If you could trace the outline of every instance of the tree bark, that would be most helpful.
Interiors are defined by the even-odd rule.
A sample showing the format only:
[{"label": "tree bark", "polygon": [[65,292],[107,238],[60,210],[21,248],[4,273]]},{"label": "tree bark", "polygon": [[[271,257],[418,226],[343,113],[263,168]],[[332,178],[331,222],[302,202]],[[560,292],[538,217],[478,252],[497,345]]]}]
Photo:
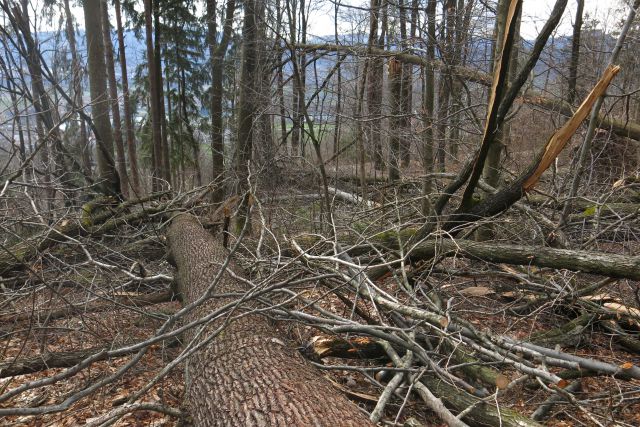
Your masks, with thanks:
[{"label": "tree bark", "polygon": [[107,77],[101,19],[101,0],[85,0],[83,4],[88,52],[89,77],[92,108],[92,117],[96,128],[97,164],[103,192],[107,194],[120,194],[119,178],[113,158],[113,137],[109,113],[109,95],[107,89]]},{"label": "tree bark", "polygon": [[409,258],[413,260],[429,259],[437,255],[460,256],[496,263],[502,263],[518,265],[533,265],[539,267],[571,270],[617,278],[626,278],[634,280],[640,280],[640,257],[596,252],[560,249],[556,249],[544,247],[522,246],[509,244],[472,242],[467,240],[457,239],[458,240],[427,241],[417,247],[410,253]]},{"label": "tree bark", "polygon": [[225,56],[231,35],[235,8],[235,0],[227,0],[222,37],[219,43],[217,43],[216,6],[215,0],[207,0],[208,40],[211,61],[212,89],[210,106],[212,127],[211,131],[212,157],[212,178],[215,184],[215,188],[212,194],[212,202],[221,203],[224,197],[224,136],[223,113],[223,69]]},{"label": "tree bark", "polygon": [[434,122],[435,94],[435,75],[433,66],[431,65],[435,60],[436,28],[435,18],[436,8],[436,0],[428,0],[426,11],[427,19],[427,55],[428,63],[424,64],[424,78],[423,91],[422,110],[424,133],[424,137],[422,143],[422,159],[424,174],[425,176],[423,180],[422,187],[423,200],[422,205],[422,212],[426,217],[432,213],[432,205],[430,200],[430,196],[433,190],[433,180],[431,176],[434,165],[434,149],[435,145],[433,128]]},{"label": "tree bark", "polygon": [[577,0],[577,7],[574,25],[573,26],[573,32],[571,50],[571,55],[569,68],[568,87],[567,102],[572,105],[577,96],[576,88],[577,86],[577,76],[579,60],[581,32],[584,5],[584,0]]},{"label": "tree bark", "polygon": [[450,110],[449,106],[453,79],[453,65],[452,61],[454,46],[454,32],[455,28],[456,0],[446,0],[444,5],[443,18],[446,29],[443,33],[440,48],[440,53],[445,64],[440,74],[438,100],[438,120],[436,128],[438,141],[437,152],[437,163],[439,171],[444,172],[445,168],[447,148],[447,132]]},{"label": "tree bark", "polygon": [[109,87],[109,92],[113,124],[113,135],[116,151],[116,163],[117,169],[120,179],[120,186],[123,197],[128,198],[128,191],[129,181],[127,172],[122,133],[122,127],[118,100],[117,85],[115,70],[113,44],[111,38],[110,24],[109,19],[108,6],[108,2],[101,2],[102,31],[105,50],[105,56]]},{"label": "tree bark", "polygon": [[[240,90],[238,105],[238,118],[237,143],[235,157],[235,168],[238,181],[236,195],[243,195],[249,190],[247,180],[249,173],[249,166],[252,156],[256,100],[253,92],[256,79],[255,73],[257,58],[256,46],[257,42],[256,5],[256,0],[248,0],[245,4],[243,31],[243,39]],[[240,230],[243,226],[245,221],[250,221],[249,214],[249,196],[245,195],[239,211],[237,225]]]},{"label": "tree bark", "polygon": [[144,6],[146,41],[146,46],[149,86],[150,90],[150,106],[151,118],[152,140],[152,169],[151,173],[152,185],[152,191],[156,191],[164,186],[161,184],[162,174],[162,151],[160,106],[161,98],[159,97],[158,80],[156,75],[159,71],[156,68],[153,40],[153,33],[152,0],[144,0]]},{"label": "tree bark", "polygon": [[[382,102],[384,90],[383,80],[384,68],[384,58],[367,58],[369,63],[368,67],[367,86],[367,96],[368,112],[370,123],[367,124],[371,146],[373,153],[374,169],[382,171],[384,168],[384,164],[382,152]],[[384,28],[378,37],[378,29],[382,4],[385,0],[372,0],[370,6],[370,30],[368,44],[369,48],[376,47],[384,51]]]},{"label": "tree bark", "polygon": [[389,121],[390,134],[389,141],[389,182],[394,182],[400,178],[399,160],[400,154],[401,136],[404,130],[402,127],[402,121],[401,117],[403,113],[403,95],[402,91],[403,69],[402,64],[395,59],[390,59],[388,65],[389,87],[391,110],[391,115]]},{"label": "tree bark", "polygon": [[[71,53],[72,63],[72,84],[73,86],[72,95],[78,109],[83,107],[82,86],[82,67],[78,55],[74,28],[73,23],[73,16],[70,9],[69,0],[64,0],[66,27],[66,35],[69,42],[69,48]],[[91,176],[91,170],[90,147],[88,141],[88,135],[85,121],[80,119],[80,135],[78,139],[78,148],[81,155],[81,164],[86,176]]]},{"label": "tree bark", "polygon": [[[188,362],[187,394],[189,408],[195,425],[294,426],[326,425],[339,426],[367,426],[372,425],[359,409],[339,393],[302,358],[296,350],[278,331],[267,318],[257,314],[250,314],[231,321],[223,332],[193,355]],[[192,303],[207,293],[219,294],[245,292],[245,286],[226,271],[216,280],[222,265],[239,273],[237,266],[232,262],[225,264],[226,252],[220,243],[202,228],[195,217],[180,215],[173,220],[168,232],[168,244],[177,269],[177,283],[186,304]],[[188,322],[212,312],[236,299],[224,297],[208,299],[186,317]],[[195,339],[197,344],[203,343],[211,332],[222,325],[222,320],[211,323],[200,335],[195,329],[187,333],[188,342]],[[234,316],[256,307],[249,302],[247,307],[234,311]]]},{"label": "tree bark", "polygon": [[132,190],[137,197],[141,197],[141,187],[135,143],[135,139],[129,92],[125,45],[124,40],[124,35],[121,17],[121,13],[120,0],[114,0],[118,40],[119,56],[121,71],[121,79],[123,99],[123,104],[124,122],[131,177],[131,184]]}]

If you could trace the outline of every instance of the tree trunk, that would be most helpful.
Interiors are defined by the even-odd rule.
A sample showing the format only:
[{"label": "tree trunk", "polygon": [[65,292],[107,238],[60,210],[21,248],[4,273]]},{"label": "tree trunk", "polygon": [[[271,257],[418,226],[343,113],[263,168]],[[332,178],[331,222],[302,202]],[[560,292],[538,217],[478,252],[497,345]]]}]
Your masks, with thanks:
[{"label": "tree trunk", "polygon": [[[384,168],[384,164],[382,150],[382,100],[384,89],[383,82],[384,60],[378,57],[376,58],[368,58],[369,63],[367,81],[367,94],[368,114],[370,122],[367,124],[373,157],[374,169],[382,171]],[[378,35],[378,28],[382,2],[387,0],[372,0],[370,7],[370,30],[368,44],[369,48],[375,46],[384,50],[384,34]]]},{"label": "tree trunk", "polygon": [[113,137],[109,113],[109,95],[107,89],[107,74],[101,22],[101,0],[86,0],[83,4],[87,41],[90,89],[92,108],[92,117],[96,130],[97,164],[103,192],[116,194],[120,194],[119,178],[113,158]]},{"label": "tree trunk", "polygon": [[236,194],[245,196],[239,212],[237,226],[241,229],[246,221],[250,221],[249,215],[249,197],[245,193],[249,190],[247,180],[249,173],[249,164],[252,154],[256,102],[254,94],[255,76],[257,57],[256,47],[257,41],[256,6],[256,0],[248,0],[245,4],[245,13],[243,27],[243,40],[240,91],[238,105],[238,119],[237,142],[235,158],[236,162],[235,166],[238,182]]},{"label": "tree trunk", "polygon": [[[297,87],[293,89],[297,91],[297,104],[295,108],[295,112],[294,119],[299,123],[298,130],[300,134],[299,140],[300,144],[300,153],[303,159],[305,158],[306,145],[305,128],[306,94],[306,55],[303,51],[298,57],[299,64],[298,67],[299,79],[295,79]],[[304,44],[306,42],[307,30],[307,13],[305,0],[299,0],[300,4],[300,18],[299,22],[300,42]]]},{"label": "tree trunk", "polygon": [[[411,252],[407,252],[407,259],[413,262],[440,257],[448,257],[455,256],[496,263],[534,266],[544,268],[564,269],[622,279],[640,280],[640,257],[588,251],[550,248],[546,247],[517,245],[493,242],[489,243],[460,239],[445,239],[437,240],[431,239],[423,242],[413,248]],[[382,233],[372,238],[375,243],[393,250],[397,250],[399,239],[406,247],[419,231],[408,229],[399,234],[395,233]],[[388,272],[388,267],[371,268],[366,274],[373,280]],[[356,247],[348,252],[352,256],[362,255],[364,249]],[[317,243],[312,239],[305,243],[305,247]]]},{"label": "tree trunk", "polygon": [[433,181],[431,177],[434,164],[434,149],[435,145],[433,128],[434,120],[435,92],[435,79],[434,70],[431,64],[435,59],[436,27],[435,22],[436,4],[436,0],[429,0],[427,6],[427,53],[428,63],[424,65],[423,103],[423,117],[424,137],[422,143],[422,158],[423,168],[425,176],[423,180],[422,191],[423,195],[422,212],[425,216],[432,214],[432,206],[429,198],[433,188]]},{"label": "tree trunk", "polygon": [[[336,91],[336,102],[335,111],[333,143],[332,152],[332,156],[335,158],[340,148],[341,132],[341,123],[342,95],[342,60],[344,59],[344,55],[338,55],[338,62],[336,74],[337,74]],[[340,44],[338,26],[339,18],[338,16],[339,6],[338,2],[334,6],[334,32],[335,44]],[[336,170],[338,165],[336,157]]]},{"label": "tree trunk", "polygon": [[[403,168],[409,167],[410,162],[411,138],[410,140],[411,130],[412,104],[412,83],[413,65],[399,62],[402,67],[401,96],[401,104],[399,121],[400,129],[398,130],[400,135],[400,152],[399,157]],[[406,7],[404,0],[399,0],[398,4],[400,19],[400,32],[403,52],[408,48],[408,45],[415,36],[415,28],[417,24],[417,12],[412,12],[417,8],[417,4],[412,9],[410,34],[408,38],[407,28]]]},{"label": "tree trunk", "polygon": [[[364,414],[336,390],[303,359],[296,350],[267,318],[257,314],[248,314],[231,321],[220,335],[206,344],[210,335],[224,323],[221,319],[210,324],[199,334],[197,330],[189,330],[186,341],[204,345],[187,363],[187,386],[188,405],[195,425],[290,426],[328,425],[335,426],[372,426]],[[226,272],[217,280],[221,264],[239,274],[238,268],[233,262],[225,264],[227,253],[219,242],[203,229],[195,217],[180,215],[173,220],[168,233],[168,244],[177,269],[176,278],[185,303],[190,304],[212,291],[216,294],[246,292],[245,286]],[[187,315],[187,322],[200,318],[235,300],[232,298],[211,298]],[[256,304],[249,301],[245,309],[255,308]],[[244,308],[235,312],[232,317],[245,312]]]},{"label": "tree trunk", "polygon": [[577,0],[577,7],[574,25],[573,26],[573,32],[571,50],[571,55],[569,68],[568,87],[567,102],[572,105],[575,100],[577,95],[576,91],[577,81],[577,76],[579,60],[580,44],[582,21],[584,6],[584,0]]},{"label": "tree trunk", "polygon": [[389,129],[390,133],[389,140],[389,181],[392,182],[400,179],[399,166],[399,162],[402,127],[402,119],[401,121],[403,99],[402,92],[403,68],[401,63],[395,59],[390,59],[388,65],[389,86],[391,109],[391,113],[389,121]]},{"label": "tree trunk", "polygon": [[[72,95],[77,108],[83,108],[82,85],[82,66],[78,56],[77,47],[73,22],[73,16],[70,9],[69,0],[64,0],[66,27],[66,33],[72,60],[72,84],[73,86]],[[81,154],[81,163],[85,176],[91,176],[91,169],[90,146],[88,142],[87,130],[85,121],[80,119],[80,135],[78,139],[78,149]]]},{"label": "tree trunk", "polygon": [[161,98],[159,97],[158,80],[155,74],[159,72],[156,68],[153,40],[152,7],[152,0],[144,0],[145,29],[146,33],[146,46],[149,86],[150,90],[150,105],[151,119],[152,141],[152,169],[151,173],[152,185],[152,192],[156,191],[164,186],[161,182],[162,176],[161,168],[162,156],[162,151],[160,107]]},{"label": "tree trunk", "polygon": [[427,241],[415,248],[408,256],[412,260],[429,259],[437,255],[460,256],[496,263],[502,263],[518,265],[532,265],[540,267],[571,270],[617,278],[640,280],[640,258],[633,256],[583,251],[494,243],[483,243],[457,239],[458,240]]},{"label": "tree trunk", "polygon": [[[502,154],[510,139],[510,127],[507,123],[503,123],[495,133],[495,136],[489,145],[485,162],[482,173],[484,181],[493,188],[499,188],[500,173]],[[496,22],[494,30],[495,38],[495,45],[492,51],[492,67],[498,66],[498,60],[502,54],[503,40],[505,36],[510,2],[509,0],[501,0],[498,5],[496,16]],[[514,35],[514,45],[509,47],[511,50],[511,57],[508,70],[509,80],[505,85],[513,81],[516,77],[518,56],[517,55],[518,49],[516,40],[519,36],[519,24],[516,24],[516,32]],[[477,230],[476,237],[479,240],[488,240],[492,238],[494,234],[493,224],[485,224]],[[490,101],[491,92],[489,92],[489,103]]]},{"label": "tree trunk", "polygon": [[124,34],[122,25],[121,14],[120,0],[114,0],[119,52],[119,56],[121,71],[121,79],[123,99],[123,107],[125,131],[131,176],[131,187],[136,197],[140,197],[141,188],[135,143],[135,139],[129,92],[125,45],[124,40]]},{"label": "tree trunk", "polygon": [[154,29],[154,54],[157,83],[158,97],[159,102],[158,106],[160,113],[161,139],[161,146],[162,160],[160,164],[162,178],[166,181],[168,185],[171,185],[171,172],[170,157],[166,116],[165,111],[163,78],[162,69],[162,53],[161,44],[160,21],[160,0],[154,0],[153,5]]},{"label": "tree trunk", "polygon": [[115,72],[113,42],[112,44],[107,2],[101,2],[102,31],[105,50],[106,66],[108,78],[111,109],[113,121],[113,134],[116,151],[116,164],[120,179],[120,185],[123,196],[127,199],[129,182],[127,171],[122,134],[122,128],[119,108],[116,77]]},{"label": "tree trunk", "polygon": [[227,0],[222,37],[219,43],[217,43],[216,8],[216,0],[207,0],[208,37],[209,49],[211,60],[212,85],[211,100],[211,115],[212,127],[211,131],[212,157],[212,179],[215,185],[211,200],[215,203],[221,203],[224,197],[224,148],[223,103],[223,72],[224,60],[231,34],[235,9],[235,0]]},{"label": "tree trunk", "polygon": [[[591,113],[586,134],[580,148],[577,164],[571,185],[569,194],[564,207],[559,223],[560,226],[564,226],[566,222],[571,203],[578,193],[582,177],[587,168],[587,162],[598,123],[599,112],[605,97],[603,93],[596,101]],[[618,59],[628,33],[636,16],[638,7],[640,9],[640,0],[635,0],[631,7],[616,41],[614,48],[610,55],[608,65],[611,66],[618,62]]]},{"label": "tree trunk", "polygon": [[[356,174],[359,176],[360,186],[364,198],[366,190],[366,177],[364,145],[364,140],[363,109],[365,89],[367,82],[367,71],[370,64],[370,60],[365,58],[360,79],[356,80],[355,90],[356,102],[356,111],[355,115],[356,119],[356,160]],[[358,76],[359,67],[360,63],[356,62],[355,76]]]},{"label": "tree trunk", "polygon": [[[445,406],[458,413],[471,409],[461,421],[474,426],[492,426],[501,425],[505,427],[541,427],[535,421],[509,408],[498,408],[486,402],[481,404],[479,398],[470,394],[463,390],[447,383],[432,373],[421,376],[420,381],[434,394],[444,402]],[[389,359],[383,345],[369,337],[360,336],[347,339],[333,336],[328,337],[316,336],[308,343],[304,350],[309,357],[322,359],[326,357],[335,357],[349,359],[379,359],[384,360]],[[467,357],[464,363],[454,359],[458,363],[473,365],[482,364],[476,359]],[[493,374],[489,385],[495,385],[495,378]],[[421,395],[421,387],[417,387],[416,392]]]},{"label": "tree trunk", "polygon": [[52,210],[56,190],[51,181],[51,169],[50,152],[56,153],[53,164],[56,165],[56,171],[59,177],[64,169],[64,158],[60,158],[58,147],[61,145],[60,133],[55,121],[50,99],[46,92],[43,81],[41,64],[37,49],[37,41],[31,33],[28,11],[28,1],[22,0],[21,7],[14,5],[13,12],[16,26],[21,30],[27,53],[25,57],[31,78],[32,98],[32,103],[36,113],[35,117],[37,134],[39,139],[38,145],[44,144],[41,154],[44,172],[44,187],[49,211]]},{"label": "tree trunk", "polygon": [[436,127],[438,143],[437,157],[438,171],[445,171],[447,143],[447,135],[448,119],[450,111],[449,105],[452,87],[452,64],[454,37],[456,5],[456,0],[446,0],[443,12],[443,17],[446,29],[443,33],[441,52],[445,66],[440,75],[438,102],[438,123]]},{"label": "tree trunk", "polygon": [[[299,84],[298,80],[292,79],[292,118],[291,141],[291,156],[295,157],[299,156],[302,136],[301,131],[301,120],[302,118],[299,111],[300,107],[300,102],[299,98],[301,93],[300,89],[297,85]],[[297,2],[287,2],[287,10],[290,22],[289,24],[291,40],[294,44],[298,42],[298,37]]]},{"label": "tree trunk", "polygon": [[[486,160],[483,172],[483,177],[486,183],[497,189],[499,181],[500,163],[501,155],[505,145],[506,134],[505,130],[501,127],[498,133],[489,146]],[[497,59],[501,54],[502,43],[505,33],[505,27],[510,0],[501,0],[498,4],[496,15],[496,21],[494,30],[495,40],[494,47],[492,50],[492,67],[496,67]]]},{"label": "tree trunk", "polygon": [[[283,149],[286,155],[287,150],[287,141],[288,137],[287,124],[287,117],[285,104],[284,87],[284,67],[283,62],[284,54],[284,50],[282,42],[278,42],[277,47],[276,56],[278,64],[276,74],[277,72],[277,86],[276,91],[278,99],[280,128],[280,139],[279,148]],[[283,22],[283,14],[284,12],[281,7],[281,0],[276,0],[276,30],[278,33],[282,33],[284,29]]]}]

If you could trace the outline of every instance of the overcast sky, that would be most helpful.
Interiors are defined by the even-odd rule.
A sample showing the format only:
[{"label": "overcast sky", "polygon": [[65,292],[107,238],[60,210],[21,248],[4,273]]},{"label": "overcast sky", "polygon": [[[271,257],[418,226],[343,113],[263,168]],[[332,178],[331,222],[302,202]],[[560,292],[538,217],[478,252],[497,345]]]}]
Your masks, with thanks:
[{"label": "overcast sky", "polygon": [[[523,0],[523,17],[521,27],[522,36],[527,39],[534,39],[546,21],[556,0]],[[320,36],[333,34],[334,23],[333,4],[327,1],[326,6],[313,12],[310,21],[309,33]],[[585,0],[585,9],[584,13],[597,18],[604,22],[611,23],[616,17],[610,9],[619,5],[619,0]],[[570,34],[572,30],[572,25],[576,9],[576,0],[569,0],[568,4],[557,32],[563,34]],[[347,13],[350,4],[361,7],[367,7],[369,0],[340,0],[345,5],[343,10]],[[349,31],[345,27],[343,31]]]},{"label": "overcast sky", "polygon": [[[535,37],[544,24],[550,13],[556,0],[524,0],[523,5],[523,18],[521,26],[521,30],[523,37],[530,39]],[[584,14],[598,19],[605,24],[612,24],[619,16],[619,12],[612,9],[619,9],[619,4],[617,0],[585,0],[585,7]],[[571,34],[576,10],[576,0],[569,0],[567,7],[563,16],[563,19],[557,31],[562,34]]]},{"label": "overcast sky", "polygon": [[[522,36],[527,39],[534,39],[547,19],[556,0],[523,0],[523,16],[521,28]],[[310,0],[312,5],[316,4],[323,5],[312,12],[309,22],[309,34],[317,36],[328,36],[333,34],[334,24],[333,5],[332,1],[318,1]],[[604,25],[609,26],[615,21],[620,19],[620,0],[585,0],[585,13],[600,20]],[[572,30],[572,24],[575,16],[576,0],[569,0],[568,5],[558,30],[559,34],[570,34]],[[348,5],[365,8],[370,4],[370,0],[332,0],[336,2],[339,1],[344,5],[341,10],[345,15],[350,14]],[[73,11],[78,20],[80,27],[83,26],[84,18],[81,6],[75,6]],[[343,31],[350,31],[347,26]]]}]

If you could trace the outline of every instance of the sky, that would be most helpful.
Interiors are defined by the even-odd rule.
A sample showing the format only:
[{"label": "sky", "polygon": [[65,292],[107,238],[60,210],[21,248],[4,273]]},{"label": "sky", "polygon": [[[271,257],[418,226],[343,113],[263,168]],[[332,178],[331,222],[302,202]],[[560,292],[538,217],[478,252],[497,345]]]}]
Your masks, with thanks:
[{"label": "sky", "polygon": [[[523,0],[523,17],[521,25],[521,34],[526,40],[535,38],[544,24],[555,4],[555,0]],[[309,33],[318,36],[333,35],[334,24],[333,3],[327,2],[326,6],[312,12],[310,23]],[[611,24],[618,17],[610,11],[612,5],[617,5],[619,0],[585,0],[585,7],[584,14],[597,18],[603,22]],[[571,33],[576,10],[576,0],[569,0],[568,4],[558,29],[559,34],[567,35]],[[341,2],[344,6],[345,13],[347,13],[348,5],[353,5],[359,7],[366,7],[370,2],[366,0],[332,0]],[[343,31],[348,31],[348,28],[343,28]]]},{"label": "sky", "polygon": [[[524,0],[523,5],[523,17],[521,27],[522,36],[527,39],[531,39],[536,37],[549,15],[556,0]],[[620,18],[619,13],[611,9],[619,8],[619,3],[615,0],[585,0],[585,5],[584,14],[598,19],[606,25],[610,25]],[[569,0],[568,4],[558,29],[558,33],[566,35],[571,34],[576,11],[576,0]]]},{"label": "sky", "polygon": [[[314,8],[309,19],[309,34],[316,36],[329,36],[333,34],[334,28],[334,2],[339,2],[343,5],[341,9],[344,15],[351,15],[349,4],[359,8],[365,8],[370,4],[370,0],[309,0]],[[521,34],[526,39],[534,39],[547,19],[556,0],[523,0],[523,17],[521,27]],[[585,14],[598,19],[605,25],[610,27],[612,23],[620,19],[620,11],[612,11],[612,6],[619,8],[620,0],[585,0]],[[567,35],[571,34],[573,20],[575,16],[576,6],[576,0],[569,0],[568,4],[558,29],[558,34]],[[81,6],[74,6],[73,12],[81,28],[83,27],[84,17]],[[349,32],[352,24],[344,22],[340,31]],[[48,30],[57,25],[57,21],[51,25],[42,24],[41,28],[48,26]],[[32,3],[41,3],[43,0],[39,0]]]}]

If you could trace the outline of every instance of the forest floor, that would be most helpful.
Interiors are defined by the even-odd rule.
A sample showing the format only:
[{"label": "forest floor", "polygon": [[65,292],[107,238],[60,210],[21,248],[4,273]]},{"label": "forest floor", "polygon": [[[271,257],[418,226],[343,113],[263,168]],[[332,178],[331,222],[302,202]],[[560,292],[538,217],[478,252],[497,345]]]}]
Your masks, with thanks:
[{"label": "forest floor", "polygon": [[[3,322],[1,327],[0,352],[3,360],[36,356],[48,352],[74,351],[95,347],[113,348],[135,343],[153,336],[167,315],[180,309],[176,301],[138,308],[122,306],[99,312],[84,311],[54,319],[47,319],[46,310],[94,301],[131,297],[159,292],[169,286],[161,280],[142,284],[131,283],[123,272],[102,268],[88,261],[81,245],[69,245],[65,251],[50,250],[35,263],[23,284],[21,297],[0,305],[0,319],[13,313],[44,310],[42,317],[33,316],[27,321]],[[450,309],[479,329],[514,338],[528,340],[577,318],[582,313],[570,306],[550,300],[523,315],[511,310],[530,300],[531,294],[521,290],[513,277],[525,275],[553,286],[579,286],[601,280],[597,277],[573,273],[563,270],[544,270],[533,267],[510,267],[454,257],[431,263],[407,264],[406,271],[420,294],[437,290]],[[159,344],[151,346],[140,362],[118,379],[61,412],[32,416],[14,416],[0,419],[0,426],[75,426],[95,421],[104,413],[125,403],[132,394],[151,381],[162,368],[179,353],[179,349]],[[545,424],[551,426],[640,425],[640,381],[599,376],[582,380],[580,391],[574,394],[581,406],[566,402],[555,405]],[[81,241],[94,258],[113,265],[143,265],[147,273],[173,275],[173,269],[165,260],[161,223],[124,226],[118,233]],[[317,188],[307,173],[283,181],[281,187],[263,197],[263,211],[267,224],[276,236],[292,236],[299,232],[318,233],[326,231],[321,201],[281,201],[270,203],[270,198],[291,196],[294,188],[299,194],[314,193]],[[132,355],[95,362],[91,368],[56,384],[28,391],[2,403],[0,407],[16,406],[31,407],[60,402],[73,393],[116,372],[130,361]],[[640,367],[640,354],[628,352],[613,339],[611,333],[588,321],[576,337],[546,344],[583,357],[606,361],[618,367],[629,363]],[[400,220],[405,224],[417,221],[418,210],[410,206],[367,213],[347,203],[336,201],[334,218],[338,231],[360,233],[373,227],[382,228]],[[501,407],[510,407],[528,416],[550,396],[544,385],[530,381],[517,384],[507,392],[489,396]],[[324,373],[350,398],[368,410],[372,410],[382,390],[357,372],[328,370]],[[396,397],[387,408],[386,425],[436,426],[442,425],[418,398],[411,397],[405,402]],[[140,401],[181,407],[184,397],[184,382],[182,364],[155,383]],[[640,283],[627,280],[619,280],[601,289],[599,302],[608,301],[638,307],[637,294]],[[115,426],[171,426],[179,424],[173,417],[152,411],[137,411],[121,418]],[[523,219],[512,212],[493,223],[499,239],[516,243],[529,240],[529,235],[521,233]],[[391,188],[367,195],[379,202],[402,198],[410,201],[418,192],[420,170],[414,166],[405,192]],[[0,379],[0,388],[5,390],[36,380],[45,380],[65,370],[54,368],[30,374]],[[297,346],[304,346],[318,331],[298,324],[282,323],[281,327]],[[613,241],[606,244],[606,251],[640,254],[640,244]],[[377,279],[376,284],[389,294],[397,294],[398,283],[390,274]],[[326,308],[344,316],[347,309],[336,297],[322,301]],[[353,175],[353,166],[347,166],[338,171],[342,188],[349,191],[356,187],[343,178]],[[328,358],[323,363],[381,366],[382,361],[348,361]],[[500,373],[512,381],[519,376],[518,371],[500,367]],[[639,330],[640,320],[632,317],[629,328]],[[363,302],[361,307],[376,318],[375,309]],[[132,250],[128,247],[142,241],[141,247]],[[404,408],[398,420],[395,415],[403,404]]]}]

